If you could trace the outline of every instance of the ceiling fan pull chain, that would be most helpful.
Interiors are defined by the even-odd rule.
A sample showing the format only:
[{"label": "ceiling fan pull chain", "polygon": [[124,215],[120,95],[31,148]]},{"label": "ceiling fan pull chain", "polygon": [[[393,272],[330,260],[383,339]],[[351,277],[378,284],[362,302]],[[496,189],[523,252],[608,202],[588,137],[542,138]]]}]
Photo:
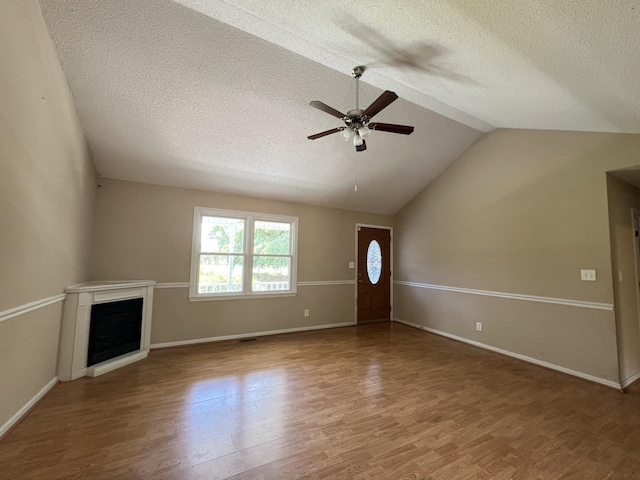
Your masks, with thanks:
[{"label": "ceiling fan pull chain", "polygon": [[359,77],[356,77],[356,110],[359,110]]},{"label": "ceiling fan pull chain", "polygon": [[355,163],[355,179],[354,192],[357,192],[358,190],[358,162],[356,158]]}]

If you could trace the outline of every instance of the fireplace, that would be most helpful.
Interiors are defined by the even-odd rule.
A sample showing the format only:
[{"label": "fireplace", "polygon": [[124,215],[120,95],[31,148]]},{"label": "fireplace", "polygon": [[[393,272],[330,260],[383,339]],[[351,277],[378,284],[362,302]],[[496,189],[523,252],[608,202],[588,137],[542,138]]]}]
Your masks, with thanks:
[{"label": "fireplace", "polygon": [[90,282],[66,288],[67,296],[64,303],[63,320],[60,341],[60,352],[58,366],[58,377],[63,381],[73,380],[85,376],[97,376],[147,357],[149,352],[154,281],[123,281],[119,282]]},{"label": "fireplace", "polygon": [[93,305],[91,309],[87,367],[140,349],[142,317],[143,298],[134,299]]}]

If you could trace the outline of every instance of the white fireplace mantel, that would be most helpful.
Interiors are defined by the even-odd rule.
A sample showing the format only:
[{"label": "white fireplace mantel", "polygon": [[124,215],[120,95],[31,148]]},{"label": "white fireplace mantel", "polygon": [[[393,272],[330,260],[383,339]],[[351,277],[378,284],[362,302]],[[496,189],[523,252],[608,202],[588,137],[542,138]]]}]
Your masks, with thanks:
[{"label": "white fireplace mantel", "polygon": [[[141,281],[111,281],[89,282],[68,287],[65,291],[67,295],[64,306],[58,367],[58,375],[61,381],[74,380],[83,376],[96,376],[107,372],[147,357],[149,352],[152,310],[154,281],[145,280]],[[100,363],[87,368],[87,360],[91,311],[91,306],[95,304],[114,302],[142,297],[143,301],[142,321],[140,349]]]}]

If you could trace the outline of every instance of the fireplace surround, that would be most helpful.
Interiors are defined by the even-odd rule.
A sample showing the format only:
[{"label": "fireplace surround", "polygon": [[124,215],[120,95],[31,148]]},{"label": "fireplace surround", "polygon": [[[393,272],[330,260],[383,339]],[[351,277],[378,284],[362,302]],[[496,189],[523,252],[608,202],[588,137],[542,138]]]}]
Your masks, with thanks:
[{"label": "fireplace surround", "polygon": [[[67,296],[64,304],[58,367],[58,377],[63,381],[74,380],[83,376],[98,376],[147,357],[149,352],[154,281],[115,281],[89,282],[69,287],[65,290]],[[114,330],[122,330],[121,340],[115,341],[113,337]],[[106,315],[92,328],[92,310],[94,319]],[[139,309],[139,325],[135,321],[136,309]],[[111,330],[107,322],[116,322]],[[95,351],[90,355],[90,345]],[[99,347],[96,351],[96,341]],[[139,339],[132,339],[137,335]]]}]

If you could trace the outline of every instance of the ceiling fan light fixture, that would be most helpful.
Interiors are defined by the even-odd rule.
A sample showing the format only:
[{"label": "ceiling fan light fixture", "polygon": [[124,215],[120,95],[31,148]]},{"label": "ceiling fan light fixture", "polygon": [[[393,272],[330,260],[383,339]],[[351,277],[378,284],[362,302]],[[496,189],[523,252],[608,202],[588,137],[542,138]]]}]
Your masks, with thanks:
[{"label": "ceiling fan light fixture", "polygon": [[351,139],[354,135],[354,131],[350,128],[345,128],[341,133],[341,134],[345,141],[347,141]]},{"label": "ceiling fan light fixture", "polygon": [[363,138],[359,130],[355,132],[353,139],[354,146],[361,146],[363,143]]},{"label": "ceiling fan light fixture", "polygon": [[363,126],[358,129],[358,131],[359,135],[364,138],[365,137],[369,135],[371,131],[368,127],[364,126]]}]

